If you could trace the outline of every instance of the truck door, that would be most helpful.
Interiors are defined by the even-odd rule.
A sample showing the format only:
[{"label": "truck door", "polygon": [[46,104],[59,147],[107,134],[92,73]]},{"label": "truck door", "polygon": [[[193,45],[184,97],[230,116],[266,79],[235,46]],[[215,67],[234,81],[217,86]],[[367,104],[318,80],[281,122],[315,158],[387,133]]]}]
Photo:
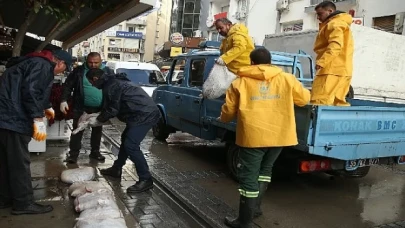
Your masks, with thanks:
[{"label": "truck door", "polygon": [[188,76],[185,81],[186,85],[183,89],[182,95],[181,118],[181,125],[184,130],[200,138],[201,123],[200,116],[200,112],[202,101],[202,97],[199,96],[202,92],[202,87],[204,80],[205,71],[206,59],[205,57],[196,57],[188,60],[185,70]]}]

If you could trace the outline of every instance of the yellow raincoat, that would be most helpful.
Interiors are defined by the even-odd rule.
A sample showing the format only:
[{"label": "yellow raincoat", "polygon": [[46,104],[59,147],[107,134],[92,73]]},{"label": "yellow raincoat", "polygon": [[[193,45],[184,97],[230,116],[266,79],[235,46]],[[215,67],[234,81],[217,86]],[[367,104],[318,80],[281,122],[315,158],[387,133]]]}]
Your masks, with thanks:
[{"label": "yellow raincoat", "polygon": [[222,40],[220,48],[221,53],[222,53],[221,57],[230,71],[236,74],[240,68],[246,66],[250,66],[251,63],[250,58],[250,54],[254,49],[254,45],[252,40],[248,33],[247,27],[242,24],[234,24],[230,29],[226,38]]},{"label": "yellow raincoat", "polygon": [[317,55],[316,64],[321,67],[317,72],[316,78],[313,83],[311,103],[317,105],[325,105],[348,106],[345,98],[349,90],[350,86],[353,69],[353,60],[354,44],[352,34],[350,27],[352,23],[352,17],[348,13],[337,12],[327,20],[319,25],[319,32],[314,45],[314,50]]},{"label": "yellow raincoat", "polygon": [[308,104],[310,100],[310,92],[291,74],[282,72],[281,68],[269,65],[256,65],[242,68],[238,73],[238,78],[231,85],[226,94],[226,102],[222,107],[220,119],[224,122],[231,122],[237,115],[236,144],[242,147],[254,148],[265,147],[279,147],[296,145],[298,143],[297,138],[294,108],[294,104],[300,106],[304,106]]}]

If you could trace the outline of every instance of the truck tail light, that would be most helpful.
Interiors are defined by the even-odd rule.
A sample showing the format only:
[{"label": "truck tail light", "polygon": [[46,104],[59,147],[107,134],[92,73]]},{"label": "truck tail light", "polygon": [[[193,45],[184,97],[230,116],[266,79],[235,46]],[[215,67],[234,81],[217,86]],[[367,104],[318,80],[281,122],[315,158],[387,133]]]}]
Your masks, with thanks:
[{"label": "truck tail light", "polygon": [[399,156],[398,159],[398,164],[405,164],[405,156]]},{"label": "truck tail light", "polygon": [[330,170],[331,164],[330,165],[330,160],[308,160],[304,161],[300,161],[299,168],[300,172],[305,173],[313,172]]}]

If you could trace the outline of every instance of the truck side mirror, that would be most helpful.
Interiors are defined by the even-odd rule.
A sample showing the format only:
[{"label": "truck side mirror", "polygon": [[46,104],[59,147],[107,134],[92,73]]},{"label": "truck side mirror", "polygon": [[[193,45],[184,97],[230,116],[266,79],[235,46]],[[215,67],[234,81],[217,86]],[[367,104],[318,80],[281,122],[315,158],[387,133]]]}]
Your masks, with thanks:
[{"label": "truck side mirror", "polygon": [[157,84],[157,76],[155,72],[151,72],[149,75],[149,83],[152,84]]}]

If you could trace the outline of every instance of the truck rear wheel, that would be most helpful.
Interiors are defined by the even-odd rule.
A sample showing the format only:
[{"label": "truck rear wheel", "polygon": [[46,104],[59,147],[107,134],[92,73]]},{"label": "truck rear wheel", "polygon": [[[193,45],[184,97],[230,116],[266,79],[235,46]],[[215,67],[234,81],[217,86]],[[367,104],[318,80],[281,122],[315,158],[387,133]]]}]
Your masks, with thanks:
[{"label": "truck rear wheel", "polygon": [[226,160],[227,166],[230,172],[231,177],[236,181],[238,181],[237,172],[239,161],[239,148],[234,142],[230,142],[226,144],[227,151]]},{"label": "truck rear wheel", "polygon": [[159,140],[164,141],[167,139],[170,134],[170,130],[169,128],[164,121],[163,118],[160,118],[159,122],[154,126],[153,127],[152,129],[154,137]]},{"label": "truck rear wheel", "polygon": [[363,167],[357,168],[358,169],[352,171],[342,170],[337,170],[326,172],[329,174],[335,176],[342,176],[352,178],[362,178],[366,176],[369,172],[370,170],[370,166],[365,166],[367,167]]}]

